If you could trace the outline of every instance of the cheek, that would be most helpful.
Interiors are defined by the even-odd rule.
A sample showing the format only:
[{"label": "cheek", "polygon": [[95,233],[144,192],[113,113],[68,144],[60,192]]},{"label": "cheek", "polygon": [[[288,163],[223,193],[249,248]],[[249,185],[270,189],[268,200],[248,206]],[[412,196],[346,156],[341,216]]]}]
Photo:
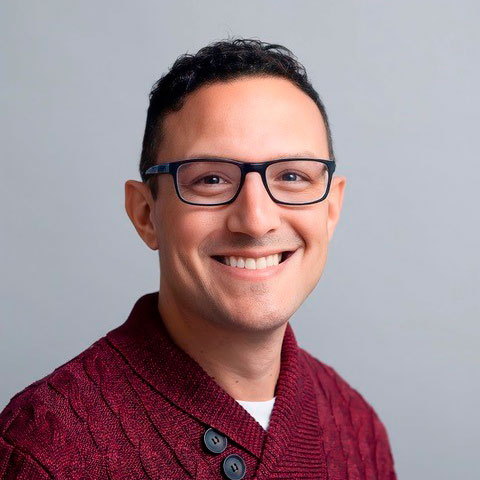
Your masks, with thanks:
[{"label": "cheek", "polygon": [[306,254],[311,252],[317,255],[325,249],[325,244],[328,243],[328,233],[327,228],[326,215],[323,209],[316,209],[312,211],[304,212],[295,219],[295,229],[302,238],[305,243]]},{"label": "cheek", "polygon": [[305,243],[305,248],[303,262],[303,281],[302,285],[304,293],[308,296],[317,285],[321,277],[326,263],[328,250],[328,233],[326,219],[321,210],[312,215],[305,215],[302,222],[297,226],[297,231],[302,237]]},{"label": "cheek", "polygon": [[162,211],[159,216],[159,241],[175,255],[182,257],[184,253],[190,255],[195,251],[197,251],[204,240],[216,227],[214,220],[211,215],[186,204],[181,206],[176,204]]}]

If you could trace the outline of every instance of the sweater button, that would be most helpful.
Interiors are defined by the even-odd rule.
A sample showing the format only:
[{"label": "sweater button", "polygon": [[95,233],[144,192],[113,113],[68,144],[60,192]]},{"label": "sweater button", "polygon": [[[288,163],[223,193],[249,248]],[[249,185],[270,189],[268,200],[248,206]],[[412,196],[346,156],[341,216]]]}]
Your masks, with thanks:
[{"label": "sweater button", "polygon": [[224,459],[223,466],[223,470],[226,476],[230,480],[240,480],[244,478],[246,473],[246,466],[244,461],[242,457],[235,454],[231,454]]},{"label": "sweater button", "polygon": [[217,431],[212,428],[208,428],[205,432],[203,437],[204,443],[207,449],[211,452],[217,454],[221,453],[227,448],[228,442],[227,437],[221,434]]}]

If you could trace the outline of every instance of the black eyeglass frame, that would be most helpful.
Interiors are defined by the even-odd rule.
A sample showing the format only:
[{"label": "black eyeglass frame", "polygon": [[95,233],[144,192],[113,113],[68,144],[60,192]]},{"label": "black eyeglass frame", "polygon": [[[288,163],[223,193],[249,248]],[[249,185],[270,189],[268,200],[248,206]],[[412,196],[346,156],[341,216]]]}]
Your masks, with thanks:
[{"label": "black eyeglass frame", "polygon": [[[306,158],[285,158],[262,162],[254,163],[237,161],[225,158],[195,158],[193,159],[183,160],[155,165],[147,169],[143,175],[171,174],[173,176],[175,188],[178,198],[185,203],[192,205],[203,206],[218,206],[233,203],[238,196],[243,186],[245,179],[247,173],[256,172],[260,174],[265,188],[272,201],[279,204],[297,206],[314,204],[323,201],[328,195],[332,179],[337,163],[333,160]],[[209,204],[190,202],[182,197],[178,187],[177,171],[180,166],[186,163],[199,162],[218,162],[234,164],[240,167],[241,173],[241,177],[237,191],[231,199],[225,202]],[[313,161],[322,163],[326,165],[328,172],[328,176],[327,187],[323,196],[319,199],[311,202],[301,203],[296,203],[284,202],[276,199],[272,194],[269,189],[266,177],[266,170],[268,166],[277,163],[286,161]]]}]

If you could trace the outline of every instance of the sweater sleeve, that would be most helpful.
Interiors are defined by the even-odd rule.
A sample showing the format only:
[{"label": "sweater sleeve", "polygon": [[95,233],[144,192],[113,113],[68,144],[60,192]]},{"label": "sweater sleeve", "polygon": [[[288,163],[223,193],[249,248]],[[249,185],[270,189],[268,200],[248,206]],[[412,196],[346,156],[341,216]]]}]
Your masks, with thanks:
[{"label": "sweater sleeve", "polygon": [[0,437],[0,480],[49,480],[53,478],[48,473],[42,466],[26,453],[22,452],[12,445],[7,442],[3,437]]},{"label": "sweater sleeve", "polygon": [[389,438],[385,427],[372,407],[371,412],[373,423],[373,428],[375,439],[376,448],[375,451],[375,461],[377,466],[378,478],[390,480],[395,480],[397,479],[394,467],[394,460],[391,451]]}]

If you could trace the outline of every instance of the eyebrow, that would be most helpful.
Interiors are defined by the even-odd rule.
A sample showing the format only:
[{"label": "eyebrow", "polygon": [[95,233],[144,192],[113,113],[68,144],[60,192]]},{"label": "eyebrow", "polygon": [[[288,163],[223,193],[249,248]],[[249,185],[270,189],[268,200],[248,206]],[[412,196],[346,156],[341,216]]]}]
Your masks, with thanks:
[{"label": "eyebrow", "polygon": [[[310,151],[306,150],[308,151],[304,151],[292,153],[279,153],[273,156],[272,155],[272,159],[293,158],[319,158]],[[185,159],[200,159],[204,158],[209,159],[226,159],[230,157],[211,154],[205,153],[195,154],[186,156]]]}]

